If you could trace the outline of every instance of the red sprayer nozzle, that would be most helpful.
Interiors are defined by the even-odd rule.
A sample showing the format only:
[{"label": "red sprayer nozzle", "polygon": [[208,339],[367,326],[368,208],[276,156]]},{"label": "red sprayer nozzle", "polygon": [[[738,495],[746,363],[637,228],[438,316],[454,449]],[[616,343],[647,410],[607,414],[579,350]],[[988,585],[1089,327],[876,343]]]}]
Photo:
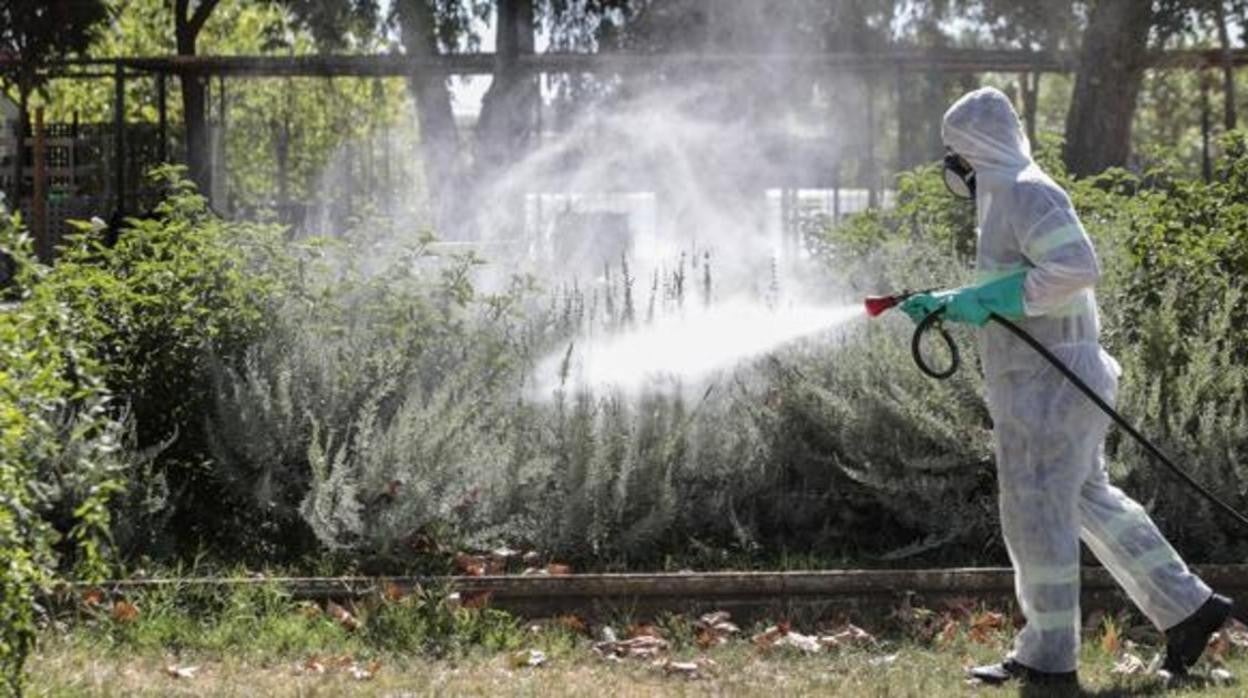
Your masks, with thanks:
[{"label": "red sprayer nozzle", "polygon": [[903,302],[910,294],[897,294],[886,296],[873,296],[867,297],[864,301],[865,308],[868,316],[873,317],[878,316],[887,310]]}]

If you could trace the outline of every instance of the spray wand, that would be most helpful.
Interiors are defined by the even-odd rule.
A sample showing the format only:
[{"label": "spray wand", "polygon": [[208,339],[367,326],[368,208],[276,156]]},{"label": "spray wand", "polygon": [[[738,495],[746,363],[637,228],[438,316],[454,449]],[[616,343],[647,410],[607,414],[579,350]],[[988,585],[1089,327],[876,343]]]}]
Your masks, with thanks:
[{"label": "spray wand", "polygon": [[[941,322],[941,311],[930,314],[920,322],[911,340],[911,352],[913,359],[922,372],[931,377],[942,380],[950,377],[960,368],[960,356],[956,344]],[[921,349],[922,339],[931,330],[937,331],[943,340],[951,357],[949,366],[943,370],[933,369],[924,357]],[[907,290],[896,294],[881,296],[871,296],[866,298],[864,302],[868,316],[875,317],[900,304],[914,295],[931,291],[911,291]]]},{"label": "spray wand", "polygon": [[[1233,519],[1248,529],[1248,517],[1220,499],[1175,463],[1093,390],[1068,366],[1031,335],[1011,321],[993,312],[988,319],[1003,326],[1044,358],[1168,470]],[[959,369],[960,360],[956,345],[943,326],[943,308],[929,314],[917,325],[911,341],[912,357],[921,371],[935,379],[948,379]],[[925,360],[920,349],[923,336],[931,330],[938,331],[951,353],[950,367],[942,371],[935,370]],[[877,317],[920,291],[905,291],[894,295],[867,297],[864,302],[867,314],[871,317]]]}]

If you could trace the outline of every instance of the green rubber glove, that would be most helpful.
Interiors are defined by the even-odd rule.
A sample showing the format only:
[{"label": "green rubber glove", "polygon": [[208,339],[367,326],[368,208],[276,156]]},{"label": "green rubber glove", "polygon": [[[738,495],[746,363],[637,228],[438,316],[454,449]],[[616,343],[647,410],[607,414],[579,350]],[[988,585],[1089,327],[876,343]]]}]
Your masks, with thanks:
[{"label": "green rubber glove", "polygon": [[917,324],[934,312],[944,309],[944,318],[949,321],[967,323],[982,327],[994,313],[1012,320],[1022,318],[1025,314],[1023,297],[1026,268],[989,282],[947,291],[915,294],[902,303],[900,308]]}]

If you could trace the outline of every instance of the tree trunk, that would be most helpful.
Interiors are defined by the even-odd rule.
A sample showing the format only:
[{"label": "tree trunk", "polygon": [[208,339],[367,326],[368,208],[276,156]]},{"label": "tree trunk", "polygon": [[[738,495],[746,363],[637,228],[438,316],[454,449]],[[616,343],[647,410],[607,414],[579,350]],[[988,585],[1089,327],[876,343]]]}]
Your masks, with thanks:
[{"label": "tree trunk", "polygon": [[1132,119],[1144,73],[1149,34],[1153,20],[1152,3],[1139,0],[1100,0],[1092,6],[1079,57],[1079,68],[1067,120],[1064,159],[1071,173],[1077,176],[1094,175],[1110,167],[1125,165],[1130,153]]},{"label": "tree trunk", "polygon": [[[437,232],[446,237],[456,237],[458,222],[456,196],[463,178],[458,134],[454,120],[446,76],[438,72],[422,71],[409,76],[407,86],[415,101],[426,181]],[[434,56],[439,53],[434,14],[429,0],[395,0],[402,41],[407,54],[415,56]]]},{"label": "tree trunk", "polygon": [[1229,34],[1225,3],[1221,0],[1216,0],[1215,5],[1215,17],[1222,56],[1222,63],[1224,98],[1224,125],[1229,132],[1237,127],[1236,97],[1234,67],[1232,51],[1232,45]]},{"label": "tree trunk", "polygon": [[[211,180],[211,161],[210,144],[207,124],[205,86],[203,80],[196,76],[182,73],[179,77],[181,88],[186,134],[186,144],[188,175],[203,196],[210,196]],[[176,48],[179,56],[196,56],[197,38],[204,24],[220,0],[202,0],[192,13],[187,0],[177,0],[175,7],[175,26]]]},{"label": "tree trunk", "polygon": [[500,0],[498,7],[497,62],[491,86],[483,98],[481,117],[478,127],[478,155],[481,166],[488,168],[505,167],[513,162],[527,146],[533,130],[534,112],[538,105],[539,95],[536,77],[521,67],[518,60],[520,54],[534,52],[534,31],[533,0]]},{"label": "tree trunk", "polygon": [[473,184],[484,193],[499,196],[504,215],[494,218],[491,223],[495,229],[482,232],[507,237],[518,235],[524,219],[523,195],[512,187],[497,191],[490,190],[524,155],[532,140],[540,98],[537,76],[520,66],[519,55],[532,53],[534,49],[534,13],[533,0],[500,0],[498,4],[496,64],[491,85],[483,98],[481,113],[476,132],[476,158],[474,163]]},{"label": "tree trunk", "polygon": [[11,197],[10,210],[14,212],[20,210],[24,187],[24,162],[26,126],[29,122],[29,101],[30,89],[19,84],[18,118],[14,127],[16,150],[14,161],[13,184],[9,193]]}]

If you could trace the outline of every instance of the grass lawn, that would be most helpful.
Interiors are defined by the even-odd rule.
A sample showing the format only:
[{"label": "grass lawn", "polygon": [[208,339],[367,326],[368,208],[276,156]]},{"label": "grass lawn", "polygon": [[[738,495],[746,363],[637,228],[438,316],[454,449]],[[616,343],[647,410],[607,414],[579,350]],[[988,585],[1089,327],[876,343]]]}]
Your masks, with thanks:
[{"label": "grass lawn", "polygon": [[[470,695],[583,696],[718,695],[773,696],[789,695],[910,696],[1016,695],[1020,691],[968,686],[958,671],[963,664],[996,658],[996,648],[981,646],[962,651],[895,647],[880,653],[846,652],[833,655],[803,655],[793,651],[761,653],[745,642],[699,654],[714,661],[701,678],[688,678],[643,660],[605,661],[588,652],[554,655],[543,666],[516,668],[510,654],[472,654],[455,660],[385,657],[372,679],[355,679],[346,668],[332,667],[320,675],[303,668],[308,659],[186,654],[176,660],[158,653],[135,654],[76,645],[72,642],[51,642],[31,662],[30,696],[335,696],[340,695],[381,696]],[[1200,684],[1168,690],[1158,678],[1111,674],[1113,661],[1098,651],[1087,651],[1082,666],[1085,695],[1106,696],[1166,695],[1244,696],[1242,683],[1220,686]],[[199,667],[192,678],[174,678],[167,669],[170,664]],[[1228,664],[1237,675],[1248,673],[1248,660],[1240,658]]]},{"label": "grass lawn", "polygon": [[[603,696],[699,695],[784,696],[794,695],[911,696],[1017,695],[1019,691],[967,685],[962,667],[1000,659],[1014,631],[1008,616],[967,600],[936,609],[903,606],[867,625],[879,638],[841,624],[776,629],[766,623],[738,629],[722,617],[711,621],[671,614],[642,624],[625,617],[590,625],[572,615],[545,621],[522,621],[500,611],[468,608],[456,598],[432,589],[403,597],[387,596],[347,607],[294,601],[276,588],[262,587],[212,595],[169,589],[126,600],[91,593],[61,608],[45,625],[37,650],[27,664],[28,696],[456,696],[460,695]],[[1086,696],[1176,695],[1248,696],[1248,684],[1207,680],[1169,688],[1141,665],[1126,673],[1114,670],[1130,656],[1145,664],[1156,654],[1156,633],[1128,614],[1088,620],[1080,671]],[[1207,653],[1237,677],[1248,677],[1248,628],[1238,627]],[[1197,673],[1211,678],[1213,666],[1202,662]]]},{"label": "grass lawn", "polygon": [[[772,697],[793,695],[910,696],[1018,695],[1020,691],[968,686],[961,676],[961,666],[999,658],[1005,646],[1004,634],[986,643],[957,640],[942,648],[886,643],[876,647],[807,654],[792,648],[761,650],[745,638],[706,650],[687,648],[670,652],[674,661],[701,662],[696,678],[662,667],[663,660],[629,658],[611,662],[593,653],[590,641],[536,634],[526,646],[544,649],[546,663],[536,667],[518,666],[529,650],[470,650],[450,659],[386,653],[286,653],[258,650],[236,653],[196,650],[174,653],[117,646],[73,636],[48,637],[30,663],[29,696],[374,696],[479,695],[572,696],[731,695]],[[1081,670],[1085,695],[1104,696],[1168,695],[1244,696],[1246,688],[1237,681],[1226,686],[1207,682],[1169,689],[1155,676],[1113,674],[1115,658],[1094,645],[1085,648]],[[1224,663],[1237,677],[1248,676],[1248,653],[1241,652]],[[196,667],[191,677],[175,677],[170,669]],[[1137,654],[1148,661],[1153,650],[1139,647]]]}]

